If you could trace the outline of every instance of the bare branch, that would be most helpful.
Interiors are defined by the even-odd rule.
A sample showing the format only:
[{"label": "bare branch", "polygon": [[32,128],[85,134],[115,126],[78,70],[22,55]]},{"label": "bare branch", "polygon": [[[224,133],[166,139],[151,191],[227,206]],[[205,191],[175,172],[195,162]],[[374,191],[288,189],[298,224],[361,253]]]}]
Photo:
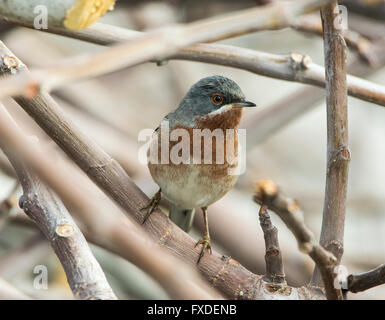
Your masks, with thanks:
[{"label": "bare branch", "polygon": [[[256,74],[283,80],[298,82],[312,85],[320,87],[325,87],[325,72],[324,68],[312,62],[310,56],[294,53],[287,55],[279,55],[267,53],[225,45],[205,44],[196,44],[181,49],[176,53],[165,58],[162,60],[182,60],[202,62],[220,65],[242,69]],[[144,33],[104,24],[96,23],[88,28],[80,31],[75,31],[55,28],[51,28],[44,30],[52,33],[64,35],[69,37],[103,45],[107,45],[134,40]],[[348,93],[353,97],[385,106],[385,87],[351,75],[347,75]],[[371,56],[376,65],[381,65],[385,59],[383,45],[379,45],[377,50],[373,45]],[[160,64],[162,59],[153,61]]]},{"label": "bare branch", "polygon": [[352,274],[347,277],[348,282],[348,286],[347,290],[355,293],[367,290],[380,285],[385,284],[385,264],[384,264],[370,271],[364,273],[358,274]]},{"label": "bare branch", "polygon": [[278,238],[278,232],[277,227],[273,226],[269,215],[267,211],[267,207],[263,205],[260,207],[259,216],[260,224],[263,231],[264,235],[266,250],[265,256],[266,266],[266,274],[265,276],[268,281],[273,284],[284,285],[286,284],[284,271],[281,252],[279,245]]},{"label": "bare branch", "polygon": [[[320,238],[320,243],[323,247],[332,252],[337,259],[338,265],[343,253],[343,245],[348,175],[348,169],[350,157],[350,152],[348,146],[347,92],[346,75],[346,46],[340,27],[336,25],[335,18],[338,13],[337,5],[339,3],[335,2],[321,10],[324,38],[325,73],[326,77],[327,126],[327,162],[326,183],[322,227]],[[312,279],[312,285],[320,285],[321,280],[316,269]]]},{"label": "bare branch", "polygon": [[320,7],[325,4],[331,2],[330,0],[297,0],[296,2],[288,1],[274,2],[270,5],[233,13],[234,14],[212,18],[191,23],[181,26],[175,26],[153,31],[140,36],[136,40],[116,45],[97,53],[71,58],[55,66],[34,70],[30,73],[23,73],[8,79],[0,81],[0,97],[21,95],[32,96],[37,94],[39,88],[43,88],[48,90],[72,81],[100,75],[147,61],[173,54],[183,47],[202,41],[207,41],[250,31],[287,27],[295,17],[301,14]]},{"label": "bare branch", "polygon": [[334,280],[335,279],[334,270],[336,266],[336,259],[333,254],[326,250],[320,245],[316,241],[312,232],[307,227],[304,222],[303,214],[298,205],[295,201],[283,195],[273,181],[269,180],[263,180],[257,183],[254,199],[258,204],[265,205],[277,214],[296,237],[300,251],[309,255],[313,260],[321,272],[321,275],[324,282],[327,299],[342,299],[342,295],[341,290],[334,288]]},{"label": "bare branch", "polygon": [[43,184],[35,175],[30,173],[20,161],[4,149],[15,170],[22,185],[24,192],[19,201],[20,206],[25,212],[36,224],[44,234],[50,243],[59,259],[66,273],[68,282],[76,299],[86,300],[114,300],[116,297],[109,285],[101,268],[92,253],[83,235],[63,204],[52,191]]}]

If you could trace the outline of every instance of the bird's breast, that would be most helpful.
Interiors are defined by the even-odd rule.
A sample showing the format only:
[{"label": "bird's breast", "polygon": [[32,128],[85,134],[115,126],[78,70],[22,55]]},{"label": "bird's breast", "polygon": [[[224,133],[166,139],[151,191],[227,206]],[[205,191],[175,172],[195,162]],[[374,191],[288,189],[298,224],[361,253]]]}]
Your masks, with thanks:
[{"label": "bird's breast", "polygon": [[[216,201],[229,191],[234,185],[238,178],[230,172],[238,165],[238,136],[236,127],[240,121],[234,118],[240,117],[240,110],[234,113],[229,111],[224,114],[203,117],[195,120],[196,124],[194,128],[175,124],[168,133],[159,130],[150,144],[149,153],[149,170],[153,178],[161,188],[167,199],[184,208],[190,208],[207,206]],[[153,150],[158,151],[156,156],[150,154]]]}]

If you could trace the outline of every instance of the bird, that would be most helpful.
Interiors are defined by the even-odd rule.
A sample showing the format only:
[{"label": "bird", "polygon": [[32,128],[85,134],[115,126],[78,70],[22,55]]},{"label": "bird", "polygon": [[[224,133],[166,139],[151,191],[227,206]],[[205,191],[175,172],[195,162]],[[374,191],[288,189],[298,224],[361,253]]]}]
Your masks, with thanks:
[{"label": "bird", "polygon": [[[224,76],[216,75],[201,79],[190,88],[176,109],[167,114],[155,130],[149,145],[147,153],[149,170],[153,180],[159,185],[159,190],[145,208],[147,212],[144,223],[158,205],[162,197],[166,198],[170,204],[169,218],[180,227],[187,232],[191,229],[195,208],[201,208],[204,222],[204,236],[195,244],[202,246],[197,262],[198,264],[206,251],[212,253],[207,210],[209,206],[223,197],[236,183],[238,175],[232,174],[229,170],[236,168],[239,162],[239,153],[237,128],[240,122],[243,107],[256,107],[255,103],[246,100],[244,94],[236,82]],[[227,150],[233,150],[232,155],[227,157]]]}]

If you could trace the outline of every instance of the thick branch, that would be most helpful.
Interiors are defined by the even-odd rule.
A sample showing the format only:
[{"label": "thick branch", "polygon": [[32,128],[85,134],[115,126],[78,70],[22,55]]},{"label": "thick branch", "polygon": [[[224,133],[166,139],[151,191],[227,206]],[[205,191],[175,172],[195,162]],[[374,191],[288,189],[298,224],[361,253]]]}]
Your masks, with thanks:
[{"label": "thick branch", "polygon": [[367,272],[359,274],[352,274],[347,277],[348,282],[348,286],[347,290],[355,293],[367,290],[380,285],[385,284],[385,264],[378,266],[377,268]]},{"label": "thick branch", "polygon": [[114,300],[116,297],[109,285],[103,271],[93,255],[83,235],[67,210],[62,203],[52,191],[40,182],[39,178],[29,172],[22,163],[4,149],[18,176],[24,192],[19,201],[20,206],[25,212],[36,224],[46,237],[55,251],[66,273],[68,282],[76,299],[86,300]]},{"label": "thick branch", "polygon": [[[321,10],[324,38],[325,73],[326,77],[327,126],[327,162],[326,183],[322,227],[320,238],[320,244],[335,255],[338,264],[343,254],[343,245],[345,218],[348,176],[348,168],[350,157],[350,152],[348,148],[348,127],[347,104],[346,63],[346,47],[341,28],[336,25],[336,14],[338,3],[335,2]],[[316,270],[311,281],[315,285],[320,285],[320,278]]]},{"label": "thick branch", "polygon": [[334,281],[335,277],[334,270],[336,266],[336,259],[333,254],[326,250],[320,245],[316,241],[312,232],[307,227],[304,222],[303,214],[295,201],[285,196],[279,192],[278,188],[273,181],[268,180],[264,180],[257,183],[254,199],[258,204],[265,205],[279,216],[296,237],[300,251],[301,251],[309,255],[313,260],[321,272],[322,279],[324,282],[327,299],[342,299],[342,295],[341,290],[334,288]]},{"label": "thick branch", "polygon": [[268,281],[273,284],[286,284],[281,252],[278,240],[278,232],[277,227],[273,226],[269,215],[266,206],[262,205],[260,208],[259,215],[260,224],[263,231],[264,235],[266,250],[265,256],[266,266],[266,274],[265,276]]}]

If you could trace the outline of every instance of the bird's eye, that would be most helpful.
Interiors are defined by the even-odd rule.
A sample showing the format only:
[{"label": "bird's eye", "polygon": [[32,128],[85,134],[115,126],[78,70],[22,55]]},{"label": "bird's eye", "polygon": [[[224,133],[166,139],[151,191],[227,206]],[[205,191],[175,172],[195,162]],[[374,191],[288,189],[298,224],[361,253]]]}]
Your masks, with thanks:
[{"label": "bird's eye", "polygon": [[216,93],[211,96],[211,100],[213,104],[218,105],[222,104],[224,100],[223,95],[219,93]]}]

